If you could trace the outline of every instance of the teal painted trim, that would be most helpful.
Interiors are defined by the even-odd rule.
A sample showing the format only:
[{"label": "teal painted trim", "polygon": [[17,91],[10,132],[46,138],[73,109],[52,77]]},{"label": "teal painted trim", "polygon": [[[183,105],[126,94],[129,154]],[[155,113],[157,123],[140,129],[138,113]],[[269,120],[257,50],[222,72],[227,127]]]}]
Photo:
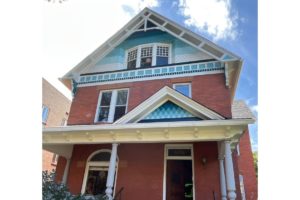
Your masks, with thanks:
[{"label": "teal painted trim", "polygon": [[191,118],[196,117],[190,113],[177,105],[169,101],[168,101],[162,105],[146,116],[143,120],[147,120],[162,119],[170,119],[187,118]]},{"label": "teal painted trim", "polygon": [[113,72],[105,74],[98,75],[85,75],[80,77],[79,85],[80,84],[92,83],[101,82],[105,82],[121,80],[142,78],[158,76],[163,76],[167,78],[169,75],[173,75],[191,73],[197,73],[202,72],[213,71],[224,70],[224,63],[222,63],[218,61],[211,61],[213,62],[201,63],[194,63],[181,65],[177,65],[161,67],[156,67],[144,69],[141,68],[134,70],[118,72]]},{"label": "teal painted trim", "polygon": [[223,59],[224,60],[229,60],[234,59],[234,58],[228,55],[225,55]]}]

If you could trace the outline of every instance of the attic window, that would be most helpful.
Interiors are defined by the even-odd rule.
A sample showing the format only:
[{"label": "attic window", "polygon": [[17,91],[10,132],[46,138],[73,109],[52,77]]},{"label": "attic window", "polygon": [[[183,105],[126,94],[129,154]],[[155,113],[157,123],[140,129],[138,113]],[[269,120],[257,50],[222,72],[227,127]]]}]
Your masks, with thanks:
[{"label": "attic window", "polygon": [[127,69],[143,68],[147,67],[156,66],[166,65],[170,63],[170,46],[169,44],[151,43],[153,44],[141,45],[138,46],[128,50],[126,58],[127,58]]}]

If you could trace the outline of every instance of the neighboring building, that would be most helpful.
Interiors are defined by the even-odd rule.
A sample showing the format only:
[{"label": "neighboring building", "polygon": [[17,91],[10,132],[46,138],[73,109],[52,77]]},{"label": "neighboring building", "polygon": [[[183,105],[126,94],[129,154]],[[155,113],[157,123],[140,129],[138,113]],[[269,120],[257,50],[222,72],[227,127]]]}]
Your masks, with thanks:
[{"label": "neighboring building", "polygon": [[73,92],[74,98],[72,102],[68,123],[66,127],[48,127],[43,130],[43,140],[44,148],[57,154],[61,155],[58,162],[56,180],[67,184],[71,192],[93,195],[106,195],[118,199],[120,191],[124,200],[171,200],[192,199],[197,200],[220,199],[257,199],[257,186],[249,137],[248,126],[256,121],[244,101],[233,101],[242,65],[242,58],[175,23],[151,10],[146,8],[108,40],[63,77],[60,80]]},{"label": "neighboring building", "polygon": [[[70,100],[61,93],[53,86],[46,80],[43,77],[42,82],[42,121],[43,127],[65,126],[68,118],[71,102]],[[51,170],[56,168],[58,158],[58,154],[55,154],[45,150],[43,150],[43,160],[42,171],[46,170],[51,171]]]}]

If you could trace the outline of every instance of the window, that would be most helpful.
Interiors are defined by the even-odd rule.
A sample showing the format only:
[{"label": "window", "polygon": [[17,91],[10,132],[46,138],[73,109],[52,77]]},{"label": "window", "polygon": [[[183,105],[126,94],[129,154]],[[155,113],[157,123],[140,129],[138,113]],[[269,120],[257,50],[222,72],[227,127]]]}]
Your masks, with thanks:
[{"label": "window", "polygon": [[170,45],[166,44],[153,43],[153,44],[144,45],[140,45],[129,50],[128,49],[127,56],[127,68],[130,69],[140,68],[149,67],[153,66],[166,65],[170,63]]},{"label": "window", "polygon": [[173,88],[177,91],[188,97],[191,97],[191,84],[189,83],[178,83],[180,84],[175,84],[174,83]]},{"label": "window", "polygon": [[97,111],[95,122],[111,122],[115,121],[121,117],[126,113],[127,109],[128,93],[128,89],[123,89],[121,90],[104,91],[100,93],[100,100],[98,104],[98,113]]},{"label": "window", "polygon": [[[106,184],[108,173],[109,163],[111,154],[110,150],[103,150],[105,149],[94,152],[91,156],[90,156],[87,162],[82,188],[82,194],[91,195],[95,196],[96,197],[101,197],[106,194],[105,193],[106,188]],[[118,163],[117,161],[116,168],[117,168]]]},{"label": "window", "polygon": [[46,124],[49,112],[49,108],[47,106],[43,105],[42,110],[42,123],[45,124]]}]

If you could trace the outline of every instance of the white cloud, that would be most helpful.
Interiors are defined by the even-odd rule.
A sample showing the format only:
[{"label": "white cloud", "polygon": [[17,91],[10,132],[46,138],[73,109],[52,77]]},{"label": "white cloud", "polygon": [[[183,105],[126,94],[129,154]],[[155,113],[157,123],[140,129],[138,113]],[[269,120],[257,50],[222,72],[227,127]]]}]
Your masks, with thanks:
[{"label": "white cloud", "polygon": [[180,13],[186,18],[185,23],[188,26],[193,26],[197,28],[201,32],[205,32],[212,36],[214,40],[227,39],[234,39],[238,36],[237,27],[238,13],[234,12],[231,6],[231,0],[200,0],[202,1],[196,0],[179,0]]},{"label": "white cloud", "polygon": [[256,112],[254,113],[258,113],[258,105],[254,105],[250,107],[251,111]]},{"label": "white cloud", "polygon": [[127,23],[135,15],[145,7],[155,7],[159,6],[158,0],[125,0],[121,1],[115,0],[106,1],[92,0],[87,1],[83,0],[69,0],[62,3],[50,3],[46,1],[43,2],[43,33],[44,65],[42,66],[42,76],[46,78],[49,82],[59,89],[63,93],[70,98],[70,91],[63,86],[57,79],[61,77],[75,66]]}]

